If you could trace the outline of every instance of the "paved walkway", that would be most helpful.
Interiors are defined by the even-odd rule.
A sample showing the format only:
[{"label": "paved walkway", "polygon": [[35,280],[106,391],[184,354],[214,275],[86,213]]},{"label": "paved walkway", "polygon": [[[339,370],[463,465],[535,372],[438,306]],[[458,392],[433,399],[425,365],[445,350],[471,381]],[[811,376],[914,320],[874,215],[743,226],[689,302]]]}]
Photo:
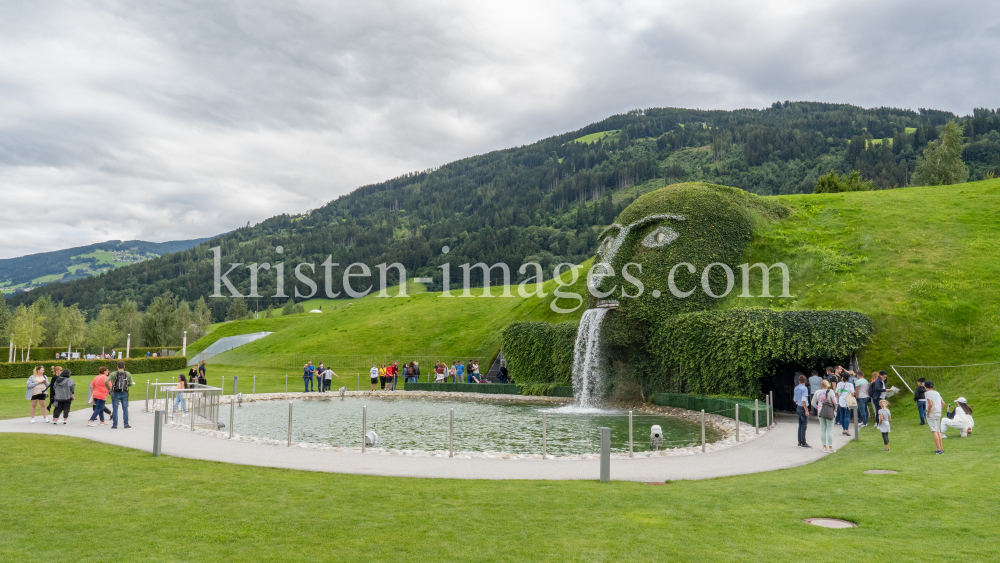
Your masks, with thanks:
[{"label": "paved walkway", "polygon": [[[520,460],[419,457],[285,447],[226,440],[167,427],[164,432],[162,453],[171,456],[256,466],[365,475],[430,478],[485,479],[586,480],[599,478],[599,460]],[[636,459],[611,459],[611,479],[647,482],[662,482],[666,480],[701,479],[769,471],[805,465],[824,456],[819,445],[819,425],[814,418],[810,422],[807,438],[814,449],[803,449],[796,446],[796,418],[778,413],[777,427],[750,442],[716,452],[683,456]],[[86,427],[90,409],[73,412],[67,425],[42,424],[39,417],[33,425],[27,418],[0,421],[0,432],[18,432],[72,436],[151,452],[153,439],[153,414],[141,413],[141,401],[132,403],[130,422],[133,428],[112,430],[109,426]],[[834,441],[838,448],[849,440],[835,429]],[[874,429],[867,434],[876,437]]]}]

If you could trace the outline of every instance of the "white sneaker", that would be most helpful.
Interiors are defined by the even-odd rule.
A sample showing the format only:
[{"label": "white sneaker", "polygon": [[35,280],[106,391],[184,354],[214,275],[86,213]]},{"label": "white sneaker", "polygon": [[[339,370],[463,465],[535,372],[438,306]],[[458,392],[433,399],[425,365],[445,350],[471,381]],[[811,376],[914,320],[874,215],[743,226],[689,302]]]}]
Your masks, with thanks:
[{"label": "white sneaker", "polygon": [[34,424],[35,423],[35,419],[33,418],[31,418],[30,421],[31,424]]},{"label": "white sneaker", "polygon": [[66,425],[67,424],[67,420],[64,419],[62,422],[63,425]]}]

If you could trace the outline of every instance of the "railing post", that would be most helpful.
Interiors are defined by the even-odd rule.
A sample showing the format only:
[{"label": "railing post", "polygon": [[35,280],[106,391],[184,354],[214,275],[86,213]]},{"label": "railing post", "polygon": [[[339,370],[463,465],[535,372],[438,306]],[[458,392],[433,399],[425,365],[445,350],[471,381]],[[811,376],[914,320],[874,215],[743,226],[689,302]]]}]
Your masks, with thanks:
[{"label": "railing post", "polygon": [[773,390],[769,392],[770,398],[770,417],[771,425],[776,425],[775,419],[774,416],[774,403]]},{"label": "railing post", "polygon": [[601,456],[600,463],[600,482],[610,482],[610,427],[600,427]]},{"label": "railing post", "polygon": [[543,461],[546,457],[547,441],[547,425],[546,414],[544,411],[542,414],[542,457]]},{"label": "railing post", "polygon": [[734,410],[735,414],[734,415],[736,425],[735,428],[735,437],[737,444],[740,440],[739,435],[740,426],[739,413],[739,404],[736,402]]},{"label": "railing post", "polygon": [[292,437],[292,432],[293,410],[293,404],[290,400],[288,411],[288,420],[287,443],[287,447],[291,447]]},{"label": "railing post", "polygon": [[449,439],[449,457],[453,457],[453,443],[454,421],[454,408],[450,408],[450,416]]},{"label": "railing post", "polygon": [[231,406],[230,412],[229,431],[229,439],[232,439],[233,435],[234,410],[235,397],[232,399],[230,404]]},{"label": "railing post", "polygon": [[195,396],[191,397],[190,414],[190,431],[193,432],[195,427],[195,415],[197,407],[196,405],[196,401],[201,394],[202,393],[197,393]]},{"label": "railing post", "polygon": [[362,414],[362,453],[366,452],[366,437],[367,431],[366,427],[367,427],[366,415],[367,407],[363,405]]},{"label": "railing post", "polygon": [[765,428],[770,428],[770,393],[765,396]]},{"label": "railing post", "polygon": [[631,409],[629,412],[629,457],[632,458],[634,457],[633,452],[633,412]]},{"label": "railing post", "polygon": [[286,395],[288,392],[288,374],[286,374],[285,388]]},{"label": "railing post", "polygon": [[854,423],[854,428],[855,434],[854,433],[855,441],[859,441],[859,414],[857,406],[851,408],[851,412]]},{"label": "railing post", "polygon": [[759,434],[759,403],[758,399],[755,399],[754,421],[755,427],[755,434]]},{"label": "railing post", "polygon": [[145,403],[144,412],[148,413],[149,411],[149,399],[148,395],[150,383],[148,379],[147,382],[145,399]]},{"label": "railing post", "polygon": [[701,421],[701,438],[702,452],[705,453],[706,449],[706,441],[705,418],[705,412],[703,408],[701,411],[700,423]]},{"label": "railing post", "polygon": [[153,452],[153,456],[158,456],[161,454],[162,446],[162,437],[163,427],[166,416],[166,410],[159,410],[154,412],[154,429]]},{"label": "railing post", "polygon": [[238,389],[238,376],[234,376],[233,379],[233,390],[232,395],[235,397],[237,395]]},{"label": "railing post", "polygon": [[254,395],[256,394],[255,390],[256,386],[256,375],[254,375],[253,378],[253,384],[252,395]]}]

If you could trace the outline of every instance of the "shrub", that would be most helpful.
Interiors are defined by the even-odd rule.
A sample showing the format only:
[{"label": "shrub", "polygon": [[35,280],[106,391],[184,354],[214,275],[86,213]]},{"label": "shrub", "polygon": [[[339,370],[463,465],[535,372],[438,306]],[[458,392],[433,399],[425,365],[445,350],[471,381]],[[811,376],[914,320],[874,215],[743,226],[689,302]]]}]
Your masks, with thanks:
[{"label": "shrub", "polygon": [[572,359],[577,329],[577,325],[572,323],[551,324],[542,322],[522,322],[509,324],[502,333],[502,347],[512,381],[520,385],[536,384],[563,385],[572,385]]},{"label": "shrub", "polygon": [[[34,367],[42,364],[46,369],[46,373],[51,375],[50,366],[60,366],[70,370],[74,376],[79,375],[96,375],[100,367],[107,367],[112,371],[116,370],[117,360],[43,360],[36,362],[0,363],[0,379],[7,379],[26,378],[31,375]],[[124,360],[126,371],[135,374],[187,369],[187,359],[179,356],[173,357],[143,358]]]}]

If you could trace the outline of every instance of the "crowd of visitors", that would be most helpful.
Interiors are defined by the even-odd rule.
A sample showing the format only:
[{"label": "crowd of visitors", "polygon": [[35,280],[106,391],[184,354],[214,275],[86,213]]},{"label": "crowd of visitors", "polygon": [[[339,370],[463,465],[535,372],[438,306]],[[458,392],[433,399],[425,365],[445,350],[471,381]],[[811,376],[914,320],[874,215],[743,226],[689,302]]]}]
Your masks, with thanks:
[{"label": "crowd of visitors", "polygon": [[[51,380],[46,374],[44,366],[36,366],[26,382],[26,398],[30,403],[30,423],[35,423],[36,412],[40,406],[45,408],[42,412],[43,422],[57,424],[67,424],[72,403],[75,399],[76,383],[72,378],[72,372],[59,366],[51,366],[52,374]],[[119,428],[119,408],[121,408],[124,429],[130,428],[128,415],[129,389],[135,384],[131,374],[124,369],[125,365],[123,361],[119,361],[115,373],[109,373],[108,367],[100,367],[98,375],[91,382],[88,387],[88,404],[92,406],[93,412],[88,422],[88,426],[96,426],[95,422],[100,419],[99,425],[106,425],[105,414],[111,414],[112,429]],[[108,411],[106,404],[109,394],[112,401],[112,409]],[[53,411],[51,419],[47,416],[49,411]]]},{"label": "crowd of visitors", "polygon": [[[810,415],[819,418],[821,443],[824,453],[833,453],[833,426],[840,426],[844,436],[851,436],[849,428],[852,421],[852,412],[857,412],[858,428],[867,427],[873,419],[883,439],[884,451],[889,451],[890,422],[892,417],[887,400],[897,389],[886,387],[887,371],[873,372],[871,382],[867,380],[864,372],[859,369],[856,373],[839,366],[826,367],[824,377],[814,370],[809,377],[800,372],[796,374],[796,384],[793,393],[799,423],[798,434],[798,447],[811,448],[806,439],[806,431]],[[962,438],[968,436],[974,425],[971,408],[964,397],[958,398],[954,409],[949,411],[950,405],[945,405],[940,393],[934,390],[934,383],[921,378],[917,382],[914,398],[918,406],[919,425],[929,425],[935,445],[935,454],[944,454],[942,439],[946,438],[945,432],[950,427],[960,429]]]}]

